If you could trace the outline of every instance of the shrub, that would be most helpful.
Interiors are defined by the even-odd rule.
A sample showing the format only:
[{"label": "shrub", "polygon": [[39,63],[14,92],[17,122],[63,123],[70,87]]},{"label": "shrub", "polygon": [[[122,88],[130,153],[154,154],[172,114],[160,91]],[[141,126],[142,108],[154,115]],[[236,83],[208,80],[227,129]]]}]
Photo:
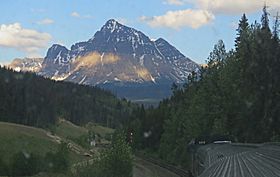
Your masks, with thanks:
[{"label": "shrub", "polygon": [[12,162],[10,166],[11,174],[13,176],[30,176],[36,174],[40,172],[42,166],[41,163],[41,159],[39,156],[32,153],[31,154],[24,152],[19,152],[13,155]]},{"label": "shrub", "polygon": [[114,137],[113,144],[112,142],[112,147],[102,152],[99,158],[94,159],[94,160],[91,166],[89,163],[86,167],[82,167],[78,168],[76,174],[74,174],[75,176],[84,177],[132,177],[132,157],[131,150],[130,146],[126,143],[124,134],[122,133],[117,133]]},{"label": "shrub", "polygon": [[45,158],[45,170],[49,172],[52,172],[56,173],[65,172],[68,170],[69,164],[68,159],[69,161],[68,155],[68,151],[66,143],[62,143],[59,148],[57,152],[55,153],[50,152],[46,154],[44,160]]}]

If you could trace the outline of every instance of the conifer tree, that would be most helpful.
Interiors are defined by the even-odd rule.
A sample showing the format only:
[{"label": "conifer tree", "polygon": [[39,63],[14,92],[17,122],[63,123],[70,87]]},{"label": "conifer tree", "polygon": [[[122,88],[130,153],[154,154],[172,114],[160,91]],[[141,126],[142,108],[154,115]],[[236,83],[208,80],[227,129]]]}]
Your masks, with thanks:
[{"label": "conifer tree", "polygon": [[270,15],[268,11],[267,10],[268,6],[264,5],[263,9],[263,13],[261,19],[262,28],[263,30],[267,30],[270,31],[269,22],[269,15]]}]

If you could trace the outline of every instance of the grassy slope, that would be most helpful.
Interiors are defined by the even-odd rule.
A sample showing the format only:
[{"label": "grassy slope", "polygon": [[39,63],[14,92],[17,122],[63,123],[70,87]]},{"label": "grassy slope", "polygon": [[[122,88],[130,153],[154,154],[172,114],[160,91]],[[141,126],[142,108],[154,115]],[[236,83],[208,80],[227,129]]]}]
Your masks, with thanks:
[{"label": "grassy slope", "polygon": [[[55,152],[59,146],[59,143],[49,136],[47,135],[47,131],[42,129],[18,124],[8,123],[4,122],[0,122],[0,158],[3,158],[8,164],[14,154],[21,151],[27,153],[34,153],[43,156],[49,151]],[[61,121],[56,127],[55,134],[60,137],[64,140],[68,137],[72,137],[77,138],[83,135],[87,134],[89,128],[104,137],[106,133],[112,133],[115,131],[109,128],[94,124],[89,124],[86,128],[75,125],[68,121]],[[88,160],[88,157],[74,153],[73,151],[70,151],[70,164],[74,164],[78,163],[82,161]],[[40,173],[36,177],[54,176],[58,176],[64,177],[64,174],[58,174]]]},{"label": "grassy slope", "polygon": [[[27,153],[35,153],[44,157],[45,153],[52,151],[53,152],[57,151],[59,144],[50,137],[48,136],[46,131],[42,129],[26,126],[17,124],[0,122],[0,158],[2,158],[7,162],[9,162],[12,156],[16,153],[21,151]],[[70,152],[70,158],[71,162],[74,162],[82,160],[82,158],[72,152]]]},{"label": "grassy slope", "polygon": [[88,133],[88,130],[86,128],[78,126],[68,121],[64,120],[60,120],[60,121],[57,125],[55,129],[55,134],[61,137],[66,139],[66,138],[70,137],[75,138],[77,138]]},{"label": "grassy slope", "polygon": [[88,123],[86,127],[87,127],[87,129],[94,131],[96,133],[101,135],[101,137],[105,137],[106,134],[110,134],[114,133],[114,129],[109,128],[107,127],[101,126],[97,124],[93,123]]},{"label": "grassy slope", "polygon": [[[78,139],[82,136],[84,135],[88,136],[88,132],[89,130],[95,132],[95,133],[100,135],[101,137],[100,142],[101,140],[101,144],[106,144],[111,143],[105,139],[105,135],[108,134],[112,134],[114,133],[114,129],[113,129],[99,125],[95,123],[89,123],[84,127],[78,126],[66,120],[62,119],[61,119],[57,125],[56,125],[54,133],[60,137],[61,137],[69,142],[71,142],[76,144],[78,143],[72,140],[74,139]],[[90,148],[91,150],[97,152],[98,150],[98,148]],[[80,148],[86,150],[86,149],[89,150],[88,148],[85,149],[79,145],[78,145]]]},{"label": "grassy slope", "polygon": [[44,130],[36,128],[21,125],[9,123],[5,123],[1,122],[0,125],[0,155],[4,160],[9,161],[14,153],[20,152],[20,151],[28,153],[34,153],[42,155],[50,151],[55,151],[59,145],[54,140],[47,136],[46,132]]},{"label": "grassy slope", "polygon": [[60,120],[60,121],[55,128],[55,134],[61,137],[65,138],[69,137],[74,138],[78,138],[83,135],[86,135],[88,132],[88,130],[91,130],[98,134],[99,134],[104,138],[107,133],[111,135],[114,131],[115,130],[107,127],[101,126],[97,124],[93,123],[89,123],[84,127],[78,126],[66,120]]}]

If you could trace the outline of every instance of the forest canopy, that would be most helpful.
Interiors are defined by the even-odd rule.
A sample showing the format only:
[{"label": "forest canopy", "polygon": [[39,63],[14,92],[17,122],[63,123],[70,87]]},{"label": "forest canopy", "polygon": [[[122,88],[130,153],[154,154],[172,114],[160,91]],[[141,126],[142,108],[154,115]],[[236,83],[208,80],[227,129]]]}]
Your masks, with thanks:
[{"label": "forest canopy", "polygon": [[90,122],[90,121],[103,124],[109,127],[117,127],[128,118],[132,110],[133,104],[125,100],[120,100],[108,91],[103,90],[99,88],[71,83],[54,81],[37,75],[33,73],[26,73],[13,71],[5,68],[0,68],[0,121],[10,122],[34,126],[41,127],[47,127],[56,123],[59,118],[66,119],[77,124],[84,124]]},{"label": "forest canopy", "polygon": [[173,96],[169,99],[163,100],[160,104],[158,108],[146,110],[139,108],[127,128],[135,131],[134,140],[134,147],[141,149],[150,149],[154,151],[162,158],[170,162],[177,163],[183,165],[188,163],[188,145],[193,139],[201,138],[210,144],[216,138],[220,140],[227,139],[235,142],[260,143],[274,141],[280,141],[280,131],[279,127],[280,123],[280,69],[279,15],[274,19],[272,28],[270,27],[269,14],[266,7],[264,7],[260,23],[256,22],[250,25],[245,13],[240,20],[235,41],[235,48],[227,52],[222,39],[215,45],[207,60],[207,66],[202,68],[198,73],[194,72],[189,76],[187,84],[182,88],[175,85],[173,87]]}]

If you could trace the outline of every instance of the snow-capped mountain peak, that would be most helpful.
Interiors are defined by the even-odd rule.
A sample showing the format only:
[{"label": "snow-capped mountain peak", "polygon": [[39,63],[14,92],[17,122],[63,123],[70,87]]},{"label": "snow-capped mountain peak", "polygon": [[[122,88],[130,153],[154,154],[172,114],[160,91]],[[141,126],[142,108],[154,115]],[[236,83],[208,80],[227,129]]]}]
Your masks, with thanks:
[{"label": "snow-capped mountain peak", "polygon": [[108,20],[104,26],[102,27],[101,31],[108,30],[112,33],[113,32],[118,29],[122,27],[120,26],[124,26],[120,24],[120,23],[113,19],[109,19],[111,20]]},{"label": "snow-capped mountain peak", "polygon": [[63,79],[81,84],[94,85],[113,83],[144,83],[148,82],[152,84],[170,83],[177,82],[185,82],[189,73],[197,69],[199,66],[181,53],[177,49],[162,38],[156,40],[152,40],[142,32],[122,24],[111,18],[96,32],[92,38],[84,42],[79,42],[71,46],[70,50],[63,46],[56,44],[49,49],[43,63],[42,69],[38,74],[55,79]]}]

